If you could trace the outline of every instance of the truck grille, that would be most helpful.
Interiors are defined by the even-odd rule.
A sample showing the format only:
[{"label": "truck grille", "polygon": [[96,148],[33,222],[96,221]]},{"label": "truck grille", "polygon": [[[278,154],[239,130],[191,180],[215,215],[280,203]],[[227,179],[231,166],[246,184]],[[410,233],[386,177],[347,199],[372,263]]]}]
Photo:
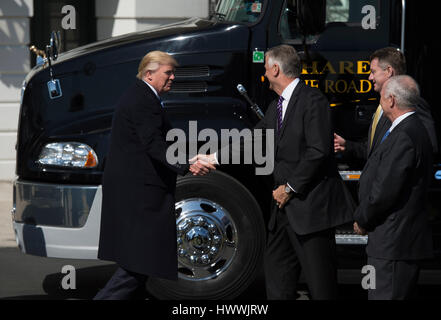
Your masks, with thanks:
[{"label": "truck grille", "polygon": [[206,82],[200,81],[198,82],[173,82],[171,88],[170,92],[173,93],[203,93],[208,91],[208,87]]},{"label": "truck grille", "polygon": [[210,75],[210,71],[208,66],[191,66],[189,67],[177,67],[175,71],[175,75],[176,79],[187,78],[203,77],[207,77]]}]

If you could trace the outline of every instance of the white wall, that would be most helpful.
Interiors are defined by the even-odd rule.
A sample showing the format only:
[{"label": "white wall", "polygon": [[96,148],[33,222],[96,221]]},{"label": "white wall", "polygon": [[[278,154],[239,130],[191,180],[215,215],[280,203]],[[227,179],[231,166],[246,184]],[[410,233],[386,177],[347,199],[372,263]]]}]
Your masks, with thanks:
[{"label": "white wall", "polygon": [[33,0],[2,0],[0,6],[0,180],[12,180],[15,175],[15,153],[16,133],[18,121],[21,85],[26,74],[30,69],[30,56],[28,47],[30,39],[30,19],[33,15]]},{"label": "white wall", "polygon": [[135,31],[146,30],[164,24],[176,22],[191,17],[200,17],[204,18],[208,16],[209,6],[209,0],[96,0],[97,34],[98,41],[99,40]]}]

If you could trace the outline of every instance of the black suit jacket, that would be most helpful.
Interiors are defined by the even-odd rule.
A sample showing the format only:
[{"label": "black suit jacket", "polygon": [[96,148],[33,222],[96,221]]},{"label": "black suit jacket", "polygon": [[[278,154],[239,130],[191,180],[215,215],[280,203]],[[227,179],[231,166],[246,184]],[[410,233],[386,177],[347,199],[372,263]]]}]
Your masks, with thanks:
[{"label": "black suit jacket", "polygon": [[[347,140],[346,143],[346,149],[345,154],[356,158],[366,160],[380,143],[382,138],[391,125],[391,123],[383,113],[378,122],[371,147],[368,145],[371,138],[372,121],[369,128],[367,141],[358,142]],[[415,104],[417,115],[424,127],[430,139],[433,153],[438,153],[438,144],[436,131],[434,121],[431,114],[431,110],[429,104],[424,99],[420,97],[418,103]]]},{"label": "black suit jacket", "polygon": [[367,254],[376,258],[394,260],[423,259],[432,256],[432,238],[426,208],[426,193],[429,185],[431,173],[431,147],[428,135],[417,115],[413,114],[402,121],[376,149],[370,156],[363,170],[360,180],[359,197],[360,203],[353,216],[360,226],[368,231],[369,238],[367,248]]},{"label": "black suit jacket", "polygon": [[142,81],[137,78],[135,83],[123,96],[119,102],[115,111],[111,133],[109,153],[106,160],[103,181],[103,193],[100,238],[98,255],[99,259],[114,261],[128,270],[143,274],[172,279],[177,279],[176,229],[174,211],[174,196],[177,174],[186,174],[189,165],[171,165],[167,162],[166,155],[168,144],[165,137],[171,126],[156,94]]},{"label": "black suit jacket", "polygon": [[[333,149],[333,139],[328,102],[325,96],[317,89],[311,88],[300,81],[296,87],[290,99],[282,125],[281,132],[275,136],[275,152],[274,175],[275,187],[287,183],[296,190],[296,195],[288,202],[284,208],[291,225],[295,232],[302,235],[320,231],[352,221],[352,216],[354,208],[352,198],[345,187],[337,169]],[[277,125],[277,102],[273,101],[269,107],[263,120],[255,128],[275,129]],[[270,230],[274,226],[275,214],[278,207],[274,204],[274,210],[269,224]]]},{"label": "black suit jacket", "polygon": [[380,142],[382,138],[391,125],[390,121],[386,117],[382,115],[379,120],[376,128],[372,142],[372,146],[370,146],[371,135],[372,127],[372,121],[369,127],[367,140],[362,142],[358,142],[347,140],[346,143],[346,149],[345,154],[350,155],[358,159],[366,160],[370,155],[375,148]]}]

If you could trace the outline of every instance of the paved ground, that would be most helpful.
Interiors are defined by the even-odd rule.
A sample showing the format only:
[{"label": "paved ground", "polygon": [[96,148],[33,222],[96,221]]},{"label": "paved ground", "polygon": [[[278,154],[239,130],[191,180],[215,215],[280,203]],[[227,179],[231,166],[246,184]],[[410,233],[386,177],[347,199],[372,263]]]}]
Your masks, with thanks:
[{"label": "paved ground", "polygon": [[12,222],[11,215],[13,191],[12,188],[12,182],[4,182],[0,181],[0,248],[11,247],[17,247],[14,234],[12,227]]},{"label": "paved ground", "polygon": [[[91,299],[96,293],[106,282],[111,276],[116,268],[114,264],[108,262],[93,260],[83,260],[48,258],[40,257],[23,254],[18,248],[6,247],[0,247],[0,299],[14,300],[18,299],[23,300],[48,300],[71,299]],[[63,267],[68,265],[75,268],[75,278],[76,288],[65,290],[62,287],[62,280],[69,272],[62,273]]]}]

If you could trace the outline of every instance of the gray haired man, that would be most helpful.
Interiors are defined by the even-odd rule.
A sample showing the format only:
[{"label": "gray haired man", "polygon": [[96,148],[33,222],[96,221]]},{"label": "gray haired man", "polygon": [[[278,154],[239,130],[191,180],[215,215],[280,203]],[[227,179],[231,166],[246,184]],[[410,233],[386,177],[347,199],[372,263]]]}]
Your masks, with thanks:
[{"label": "gray haired man", "polygon": [[366,250],[368,257],[368,264],[375,268],[375,285],[368,292],[369,299],[407,299],[413,297],[418,279],[420,260],[432,257],[432,239],[425,202],[425,197],[430,181],[432,148],[427,132],[415,112],[415,105],[419,99],[419,89],[415,81],[410,76],[395,76],[386,81],[381,90],[381,104],[384,114],[392,124],[381,139],[380,144],[368,159],[360,179],[359,196],[360,203],[354,214],[354,230],[359,234],[368,234],[369,238]]},{"label": "gray haired man", "polygon": [[270,87],[279,97],[270,104],[263,119],[257,124],[256,129],[274,130],[274,144],[275,148],[273,177],[274,181],[273,199],[268,228],[268,235],[264,263],[267,298],[279,300],[295,299],[300,268],[305,274],[312,299],[337,299],[337,279],[335,234],[334,227],[352,221],[353,208],[350,195],[346,189],[339,175],[334,157],[333,146],[333,136],[327,99],[318,89],[307,86],[299,77],[301,70],[301,61],[294,48],[287,45],[280,45],[267,51],[265,57],[265,77],[269,80]]}]

